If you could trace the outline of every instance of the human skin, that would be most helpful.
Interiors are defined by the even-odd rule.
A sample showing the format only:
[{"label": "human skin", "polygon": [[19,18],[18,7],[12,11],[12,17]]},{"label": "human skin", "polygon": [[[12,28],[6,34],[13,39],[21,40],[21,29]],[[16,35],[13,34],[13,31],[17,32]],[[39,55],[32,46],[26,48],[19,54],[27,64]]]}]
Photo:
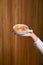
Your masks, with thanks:
[{"label": "human skin", "polygon": [[22,36],[29,37],[31,37],[35,43],[36,40],[37,42],[38,37],[36,35],[36,33],[35,35],[32,31],[31,33],[27,33]]}]

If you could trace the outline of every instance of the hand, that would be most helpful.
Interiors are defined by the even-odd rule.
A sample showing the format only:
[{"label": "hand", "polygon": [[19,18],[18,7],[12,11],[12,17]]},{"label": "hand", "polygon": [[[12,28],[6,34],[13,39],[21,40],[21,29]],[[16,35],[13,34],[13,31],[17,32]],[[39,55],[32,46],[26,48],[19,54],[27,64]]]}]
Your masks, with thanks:
[{"label": "hand", "polygon": [[30,37],[34,40],[32,41],[37,41],[38,37],[32,32],[28,33],[27,33],[21,36]]},{"label": "hand", "polygon": [[33,32],[29,32],[31,33],[27,33],[21,36],[29,37],[32,37]]}]

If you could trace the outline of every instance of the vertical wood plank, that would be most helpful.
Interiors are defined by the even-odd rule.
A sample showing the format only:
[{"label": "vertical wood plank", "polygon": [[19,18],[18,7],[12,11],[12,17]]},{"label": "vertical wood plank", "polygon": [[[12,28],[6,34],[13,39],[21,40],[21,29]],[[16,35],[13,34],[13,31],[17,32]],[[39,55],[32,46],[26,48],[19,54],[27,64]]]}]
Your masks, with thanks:
[{"label": "vertical wood plank", "polygon": [[3,43],[2,39],[3,41],[3,36],[2,25],[2,0],[0,0],[0,65],[4,64],[3,63],[3,59],[2,54],[3,56],[2,51],[2,45]]},{"label": "vertical wood plank", "polygon": [[3,46],[4,50],[3,54],[4,58],[3,61],[4,61],[3,65],[11,65],[10,58],[10,20],[9,22],[8,18],[7,5],[7,0],[3,0],[3,6],[2,4],[3,10],[3,16],[2,14],[3,18],[3,41],[4,45]]}]

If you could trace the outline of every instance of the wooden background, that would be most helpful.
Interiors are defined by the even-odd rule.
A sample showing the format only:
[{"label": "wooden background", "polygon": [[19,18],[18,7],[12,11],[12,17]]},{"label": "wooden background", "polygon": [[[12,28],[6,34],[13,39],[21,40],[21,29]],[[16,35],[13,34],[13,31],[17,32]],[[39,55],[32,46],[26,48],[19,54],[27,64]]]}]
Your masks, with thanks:
[{"label": "wooden background", "polygon": [[21,23],[26,24],[32,29],[33,29],[35,34],[40,37],[41,40],[43,40],[43,0],[0,0],[0,65],[41,65],[42,62],[43,64],[43,57],[42,59],[43,56],[38,49],[34,46],[33,41],[31,38],[19,36],[14,34],[13,29],[12,28],[14,24]]}]

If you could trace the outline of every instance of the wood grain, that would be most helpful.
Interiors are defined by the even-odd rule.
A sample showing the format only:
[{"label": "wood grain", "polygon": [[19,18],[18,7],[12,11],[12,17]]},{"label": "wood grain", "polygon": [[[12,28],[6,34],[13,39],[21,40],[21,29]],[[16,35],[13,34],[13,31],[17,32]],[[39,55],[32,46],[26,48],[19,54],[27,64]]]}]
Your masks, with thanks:
[{"label": "wood grain", "polygon": [[32,39],[28,37],[24,37],[17,35],[14,34],[13,29],[13,25],[18,24],[16,23],[21,23],[26,24],[32,29],[33,29],[35,34],[40,37],[41,40],[43,40],[43,35],[42,37],[43,33],[43,0],[0,0],[0,65],[41,65],[39,64],[43,63],[42,56],[43,58],[43,55],[41,55],[40,51],[35,47],[33,43],[34,43]]}]

